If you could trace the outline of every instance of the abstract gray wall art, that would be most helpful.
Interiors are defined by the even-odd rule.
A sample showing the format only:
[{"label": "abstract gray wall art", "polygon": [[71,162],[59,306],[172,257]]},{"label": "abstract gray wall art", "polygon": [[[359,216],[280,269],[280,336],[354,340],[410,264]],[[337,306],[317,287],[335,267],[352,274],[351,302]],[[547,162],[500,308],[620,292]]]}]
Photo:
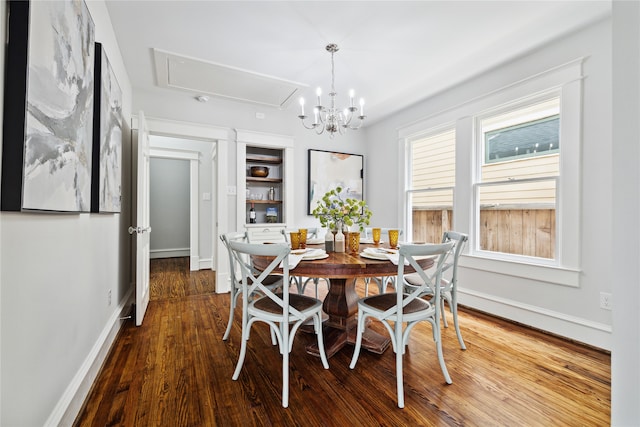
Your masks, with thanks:
[{"label": "abstract gray wall art", "polygon": [[[94,91],[94,25],[84,0],[9,2],[9,41],[7,61],[8,68],[14,68],[14,73],[6,76],[5,95],[5,124],[3,128],[4,144],[12,146],[7,155],[3,152],[2,209],[71,212],[86,212],[90,211],[93,113]],[[5,198],[6,186],[15,186],[21,190],[21,195],[10,194]],[[16,159],[21,167],[19,177],[16,171]],[[14,164],[5,175],[4,165]],[[7,113],[8,109],[13,110],[14,117]],[[18,129],[6,129],[13,125]],[[22,71],[26,77],[18,76]]]},{"label": "abstract gray wall art", "polygon": [[122,93],[110,63],[100,43],[96,43],[95,53],[94,125],[91,210],[92,212],[119,213],[121,209],[121,168],[122,146]]},{"label": "abstract gray wall art", "polygon": [[359,200],[363,200],[363,192],[364,186],[363,181],[364,159],[364,155],[333,152],[320,150],[308,149],[308,213],[310,216],[321,200],[325,193],[339,186],[344,190],[341,194],[344,198],[351,198]]}]

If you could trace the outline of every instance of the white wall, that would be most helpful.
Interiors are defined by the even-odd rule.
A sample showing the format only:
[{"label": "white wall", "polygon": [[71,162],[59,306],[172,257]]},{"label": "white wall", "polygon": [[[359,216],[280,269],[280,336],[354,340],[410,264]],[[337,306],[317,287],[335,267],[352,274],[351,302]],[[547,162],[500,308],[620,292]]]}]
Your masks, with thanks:
[{"label": "white wall", "polygon": [[[89,1],[87,5],[95,23],[96,40],[103,44],[123,93],[124,128],[123,133],[123,210],[121,214],[96,214],[64,215],[9,213],[0,213],[0,290],[1,294],[0,309],[1,340],[0,361],[0,424],[4,426],[34,426],[63,423],[69,425],[73,419],[120,324],[119,318],[130,291],[130,243],[128,234],[130,197],[130,126],[132,91],[105,5],[102,1]],[[2,26],[5,22],[6,4],[2,2]],[[108,304],[108,291],[112,292],[112,304]],[[4,43],[1,44],[0,57],[4,57]]]},{"label": "white wall", "polygon": [[[401,148],[398,138],[398,129],[445,114],[464,104],[513,83],[581,57],[587,57],[584,63],[583,101],[581,218],[575,218],[582,223],[580,248],[581,262],[579,288],[565,286],[484,271],[462,268],[460,273],[461,303],[606,349],[611,349],[611,312],[599,308],[599,292],[612,292],[610,275],[613,255],[618,248],[611,239],[612,227],[611,189],[612,185],[611,98],[611,22],[606,20],[528,54],[406,109],[398,114],[365,130],[370,146],[371,169],[393,171]],[[398,195],[403,181],[399,174],[390,173],[383,175],[374,174],[370,182],[371,187],[383,190],[372,193],[371,204],[373,211],[382,215],[382,221],[390,223],[400,222],[398,206],[403,200],[392,195]],[[454,226],[458,231],[469,232],[469,224],[459,220]]]},{"label": "white wall", "polygon": [[164,258],[180,256],[189,256],[190,238],[190,162],[186,160],[158,158],[152,157],[150,161],[150,225],[152,229],[150,236],[150,258]]}]

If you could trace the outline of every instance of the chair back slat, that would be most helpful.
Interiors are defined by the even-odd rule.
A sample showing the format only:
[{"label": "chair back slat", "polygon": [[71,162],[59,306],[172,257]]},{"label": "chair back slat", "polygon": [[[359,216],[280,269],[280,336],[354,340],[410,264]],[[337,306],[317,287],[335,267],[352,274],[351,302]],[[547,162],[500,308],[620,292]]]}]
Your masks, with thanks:
[{"label": "chair back slat", "polygon": [[239,287],[241,282],[239,278],[240,277],[239,272],[240,267],[237,262],[230,248],[229,243],[231,241],[247,241],[247,232],[231,232],[220,235],[220,238],[228,252],[229,264],[230,268],[231,284],[235,287]]},{"label": "chair back slat", "polygon": [[464,249],[465,245],[468,240],[468,236],[469,235],[453,231],[446,231],[443,235],[443,243],[451,241],[455,243],[455,247],[451,254],[448,256],[446,268],[443,269],[443,273],[446,270],[452,269],[451,277],[452,278],[448,279],[450,285],[454,284],[457,279],[457,268],[460,255]]},{"label": "chair back slat", "polygon": [[[397,307],[404,307],[414,300],[422,295],[427,287],[439,299],[440,289],[439,284],[441,281],[443,269],[446,259],[455,246],[454,242],[448,242],[439,244],[410,244],[402,245],[399,250],[398,275],[398,281],[402,284],[404,273],[404,262],[406,259],[422,280],[422,285],[415,287],[408,295],[401,291],[397,293]],[[435,264],[436,268],[431,275],[419,265],[417,258],[425,256],[438,256]],[[400,324],[402,321],[402,309],[397,314]],[[435,304],[436,313],[439,313],[439,304]]]},{"label": "chair back slat", "polygon": [[244,285],[242,290],[248,295],[252,295],[258,292],[269,298],[283,309],[283,313],[287,312],[298,319],[303,320],[307,317],[294,307],[289,305],[289,290],[288,286],[282,286],[282,296],[278,295],[262,283],[267,276],[274,274],[273,272],[282,262],[282,273],[276,273],[282,276],[284,284],[289,283],[289,275],[288,258],[290,251],[289,245],[283,244],[256,244],[236,242],[230,242],[230,246],[235,257],[240,258],[243,254],[249,257],[254,256],[262,256],[275,257],[263,271],[259,272],[246,263],[242,263]]}]

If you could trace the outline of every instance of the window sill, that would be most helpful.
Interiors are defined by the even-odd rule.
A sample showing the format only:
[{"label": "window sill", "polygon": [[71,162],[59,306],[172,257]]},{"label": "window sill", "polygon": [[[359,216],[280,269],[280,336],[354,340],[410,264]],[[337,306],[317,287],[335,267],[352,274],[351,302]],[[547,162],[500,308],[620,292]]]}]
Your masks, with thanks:
[{"label": "window sill", "polygon": [[564,267],[538,265],[510,260],[508,261],[463,254],[460,258],[459,264],[461,267],[517,277],[538,281],[577,288],[580,286],[580,271],[571,269]]}]

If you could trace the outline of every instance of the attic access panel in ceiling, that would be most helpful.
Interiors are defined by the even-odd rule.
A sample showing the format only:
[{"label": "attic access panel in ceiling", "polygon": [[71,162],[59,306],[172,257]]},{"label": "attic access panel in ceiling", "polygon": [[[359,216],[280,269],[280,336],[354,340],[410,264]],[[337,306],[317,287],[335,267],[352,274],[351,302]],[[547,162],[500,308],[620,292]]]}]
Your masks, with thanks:
[{"label": "attic access panel in ceiling", "polygon": [[198,94],[207,94],[223,98],[280,108],[285,108],[300,90],[308,85],[303,84],[224,65],[154,49],[154,56],[158,86],[163,87],[189,91]]}]

